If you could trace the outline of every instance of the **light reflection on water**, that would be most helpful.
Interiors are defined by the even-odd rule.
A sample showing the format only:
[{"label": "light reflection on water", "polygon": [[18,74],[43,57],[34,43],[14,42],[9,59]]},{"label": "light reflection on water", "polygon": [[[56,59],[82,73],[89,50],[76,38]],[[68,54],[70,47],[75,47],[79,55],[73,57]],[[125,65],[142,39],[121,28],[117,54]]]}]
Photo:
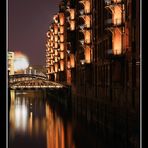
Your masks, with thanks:
[{"label": "light reflection on water", "polygon": [[72,128],[70,123],[66,123],[66,126],[64,126],[64,121],[54,112],[53,111],[48,103],[44,100],[42,96],[43,96],[41,92],[26,92],[24,93],[18,92],[16,93],[13,89],[11,92],[11,100],[9,122],[10,127],[9,128],[9,146],[10,148],[25,147],[48,148],[63,148],[67,147],[70,148],[74,148],[75,146],[72,137]]}]

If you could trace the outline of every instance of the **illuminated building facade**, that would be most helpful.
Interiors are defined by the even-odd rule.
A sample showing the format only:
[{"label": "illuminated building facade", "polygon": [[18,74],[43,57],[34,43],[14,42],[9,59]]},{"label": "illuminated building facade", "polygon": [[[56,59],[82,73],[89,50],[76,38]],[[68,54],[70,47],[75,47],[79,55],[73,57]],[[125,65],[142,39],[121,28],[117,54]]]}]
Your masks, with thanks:
[{"label": "illuminated building facade", "polygon": [[51,24],[47,33],[46,54],[46,65],[48,78],[51,80],[69,83],[68,77],[68,73],[70,74],[68,67],[68,59],[67,61],[68,54],[67,47],[67,43],[66,39],[67,35],[66,22],[65,24],[66,19],[65,16],[66,8],[65,4],[61,2],[59,6],[59,11],[53,18],[53,23]]},{"label": "illuminated building facade", "polygon": [[[66,53],[65,64],[66,65],[70,64],[69,68],[70,76],[70,82],[72,89],[72,107],[80,114],[88,120],[94,121],[98,127],[109,133],[114,132],[117,136],[122,134],[121,138],[126,146],[128,142],[133,146],[136,140],[137,145],[139,141],[140,118],[139,120],[140,108],[140,39],[140,4],[139,0],[76,0],[78,1],[70,0],[65,1],[65,23],[65,32],[64,36],[65,40],[64,45]],[[68,66],[66,66],[65,73],[65,79],[68,80],[67,77]],[[128,141],[124,138],[128,135]]]},{"label": "illuminated building facade", "polygon": [[14,52],[8,52],[8,67],[9,75],[14,75]]}]

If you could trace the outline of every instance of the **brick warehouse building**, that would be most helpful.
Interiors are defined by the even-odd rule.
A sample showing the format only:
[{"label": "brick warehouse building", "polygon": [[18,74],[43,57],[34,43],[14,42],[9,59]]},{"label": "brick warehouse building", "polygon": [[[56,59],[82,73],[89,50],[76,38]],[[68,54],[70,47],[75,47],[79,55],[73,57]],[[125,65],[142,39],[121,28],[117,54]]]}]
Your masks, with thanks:
[{"label": "brick warehouse building", "polygon": [[[123,148],[130,144],[132,147],[138,147],[140,132],[140,52],[140,4],[139,0],[76,0],[78,1],[70,0],[66,1],[62,1],[59,6],[59,11],[54,18],[53,24],[51,24],[48,33],[53,31],[51,30],[56,23],[59,29],[57,31],[58,39],[53,42],[49,43],[52,38],[51,34],[47,35],[47,65],[48,75],[50,79],[71,85],[72,91],[72,106],[76,113],[82,118],[86,118],[88,122],[90,121],[94,122],[97,128],[102,129],[103,133],[107,135],[114,133],[115,137],[120,139],[123,143]],[[57,36],[55,31],[53,36]],[[63,52],[64,57],[60,56]],[[63,26],[63,35],[61,26]],[[64,39],[62,41],[62,34]],[[64,23],[61,23],[62,19]],[[63,70],[61,62],[63,64]]]}]

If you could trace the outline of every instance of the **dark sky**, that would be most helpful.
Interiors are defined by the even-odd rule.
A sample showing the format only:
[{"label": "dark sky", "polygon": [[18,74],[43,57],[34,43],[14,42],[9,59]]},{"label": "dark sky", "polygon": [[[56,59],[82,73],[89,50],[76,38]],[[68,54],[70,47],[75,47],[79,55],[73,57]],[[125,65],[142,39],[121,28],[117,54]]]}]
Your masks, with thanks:
[{"label": "dark sky", "polygon": [[8,34],[9,36],[8,41],[8,45],[9,51],[20,51],[27,55],[29,59],[30,64],[33,65],[41,65],[45,64],[45,49],[46,49],[45,45],[46,37],[46,33],[48,30],[49,25],[52,21],[52,18],[54,14],[58,12],[59,8],[58,5],[61,0],[8,0],[9,4],[8,5]]}]

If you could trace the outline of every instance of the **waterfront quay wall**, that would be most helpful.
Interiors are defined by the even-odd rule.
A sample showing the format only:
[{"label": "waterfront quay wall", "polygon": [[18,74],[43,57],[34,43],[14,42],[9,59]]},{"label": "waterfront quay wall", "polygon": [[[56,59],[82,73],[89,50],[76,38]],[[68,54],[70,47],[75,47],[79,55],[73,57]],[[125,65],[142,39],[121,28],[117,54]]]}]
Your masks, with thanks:
[{"label": "waterfront quay wall", "polygon": [[[134,108],[130,108],[132,107],[126,102],[119,103],[119,99],[123,99],[124,95],[115,102],[116,101],[109,101],[105,100],[110,98],[91,97],[90,95],[88,95],[84,96],[83,93],[76,93],[72,92],[72,110],[75,117],[81,120],[83,120],[87,122],[87,124],[92,125],[93,128],[94,126],[94,130],[109,140],[116,146],[119,144],[119,146],[125,148],[130,147],[137,148],[139,147],[140,137],[140,118],[139,111]],[[91,92],[91,90],[88,91]]]}]

